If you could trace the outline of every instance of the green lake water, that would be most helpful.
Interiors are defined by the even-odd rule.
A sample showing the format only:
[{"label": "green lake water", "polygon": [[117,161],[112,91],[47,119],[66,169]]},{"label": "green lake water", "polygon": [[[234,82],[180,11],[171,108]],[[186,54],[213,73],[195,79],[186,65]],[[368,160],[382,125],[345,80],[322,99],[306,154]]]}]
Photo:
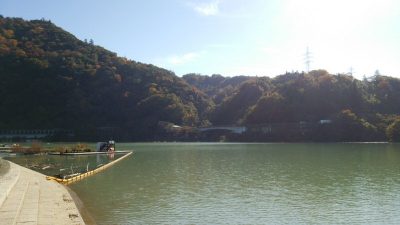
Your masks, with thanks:
[{"label": "green lake water", "polygon": [[390,144],[241,144],[207,143],[156,143],[154,144],[117,144],[118,150],[133,150],[135,154],[103,172],[70,186],[82,200],[86,208],[99,225],[123,224],[400,224],[400,145]]}]

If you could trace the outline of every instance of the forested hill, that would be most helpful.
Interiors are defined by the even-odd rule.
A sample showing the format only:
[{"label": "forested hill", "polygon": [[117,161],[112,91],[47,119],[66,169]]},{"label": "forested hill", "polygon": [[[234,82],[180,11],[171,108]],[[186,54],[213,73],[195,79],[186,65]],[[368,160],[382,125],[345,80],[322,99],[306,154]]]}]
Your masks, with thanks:
[{"label": "forested hill", "polygon": [[[101,137],[113,137],[119,140],[219,140],[244,141],[373,141],[400,140],[400,79],[379,75],[363,80],[358,80],[349,75],[341,74],[333,75],[324,70],[317,70],[306,73],[288,73],[274,78],[245,76],[225,77],[218,75],[209,76],[194,74],[177,77],[174,73],[158,67],[129,60],[94,44],[93,41],[82,41],[48,21],[42,20],[28,21],[16,18],[4,18],[0,17],[0,130],[31,129],[56,129],[72,131],[79,140],[97,140]],[[196,127],[211,126],[246,126],[246,132],[240,135],[225,133],[201,133]]]},{"label": "forested hill", "polygon": [[236,89],[245,81],[249,80],[254,78],[247,76],[237,76],[229,78],[216,74],[211,76],[196,74],[188,74],[181,77],[189,84],[194,86],[199,89],[205,93],[217,104],[221,103],[224,99],[232,94],[237,91]]},{"label": "forested hill", "polygon": [[79,136],[91,135],[96,129],[115,127],[122,130],[127,139],[135,139],[146,140],[153,137],[154,131],[159,121],[167,121],[181,125],[196,126],[207,124],[207,115],[213,104],[204,93],[195,89],[173,73],[164,69],[119,57],[114,53],[93,44],[93,41],[85,42],[78,39],[71,34],[56,26],[49,21],[39,20],[28,21],[17,18],[6,18],[0,17],[0,129],[31,129],[58,128],[74,130]]},{"label": "forested hill", "polygon": [[[349,75],[343,74],[333,75],[324,70],[315,70],[308,73],[289,73],[272,78],[264,77],[239,77],[225,78],[218,75],[206,76],[190,74],[182,77],[189,83],[209,94],[216,104],[215,110],[210,114],[210,121],[215,125],[239,125],[251,128],[259,128],[257,132],[249,133],[245,140],[275,140],[298,141],[308,140],[323,141],[385,141],[389,139],[400,139],[400,80],[392,77],[379,75],[374,76],[369,79],[358,80]],[[275,130],[274,135],[262,134],[264,130]]]}]

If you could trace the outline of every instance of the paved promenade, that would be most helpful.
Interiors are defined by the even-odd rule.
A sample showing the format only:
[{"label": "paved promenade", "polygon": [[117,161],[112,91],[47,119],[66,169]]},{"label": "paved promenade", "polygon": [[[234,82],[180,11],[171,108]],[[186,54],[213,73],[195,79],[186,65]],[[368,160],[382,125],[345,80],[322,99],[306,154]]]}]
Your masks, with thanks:
[{"label": "paved promenade", "polygon": [[55,182],[46,180],[44,175],[25,168],[10,162],[8,171],[0,175],[0,224],[9,225],[19,224],[30,225],[83,225],[85,224],[73,200],[65,187]]}]

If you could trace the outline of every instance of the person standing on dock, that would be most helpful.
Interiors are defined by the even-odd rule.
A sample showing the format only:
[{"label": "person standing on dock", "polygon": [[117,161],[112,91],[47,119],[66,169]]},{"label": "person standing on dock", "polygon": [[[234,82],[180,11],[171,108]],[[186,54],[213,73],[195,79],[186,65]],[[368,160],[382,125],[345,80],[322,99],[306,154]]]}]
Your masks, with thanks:
[{"label": "person standing on dock", "polygon": [[111,159],[109,160],[114,159],[115,153],[115,141],[110,140],[108,144],[108,158]]}]

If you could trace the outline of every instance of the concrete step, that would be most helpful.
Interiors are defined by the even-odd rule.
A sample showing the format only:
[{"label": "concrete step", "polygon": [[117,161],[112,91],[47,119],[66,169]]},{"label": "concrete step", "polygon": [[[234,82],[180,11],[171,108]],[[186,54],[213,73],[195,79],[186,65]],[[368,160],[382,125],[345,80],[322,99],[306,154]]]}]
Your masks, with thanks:
[{"label": "concrete step", "polygon": [[19,179],[20,174],[20,170],[18,165],[3,160],[3,163],[7,163],[9,168],[8,167],[8,171],[0,176],[0,209],[10,192],[13,188]]},{"label": "concrete step", "polygon": [[1,221],[5,224],[16,224],[16,219],[18,216],[21,210],[25,196],[29,186],[29,181],[21,179],[16,183],[10,192],[3,204],[0,208],[0,217]]},{"label": "concrete step", "polygon": [[19,177],[0,208],[0,224],[23,224],[34,225],[58,224],[62,225],[79,224],[85,224],[73,200],[67,190],[61,185],[55,182],[46,180],[44,175],[20,166],[14,165],[18,167]]}]

